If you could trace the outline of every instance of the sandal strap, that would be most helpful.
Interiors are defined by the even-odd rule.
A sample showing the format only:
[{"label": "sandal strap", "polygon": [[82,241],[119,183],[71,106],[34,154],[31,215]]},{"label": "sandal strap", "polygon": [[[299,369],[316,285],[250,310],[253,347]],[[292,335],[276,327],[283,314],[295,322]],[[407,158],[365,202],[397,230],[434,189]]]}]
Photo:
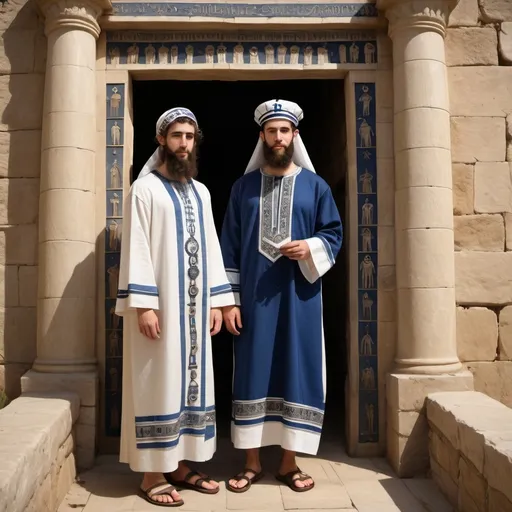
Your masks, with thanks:
[{"label": "sandal strap", "polygon": [[186,474],[183,480],[188,483],[192,483],[189,481],[195,476],[201,476],[200,473],[195,470],[191,470],[190,472]]},{"label": "sandal strap", "polygon": [[[244,470],[232,478],[237,481],[246,480],[250,483],[251,483],[252,479],[258,475],[258,472],[250,468],[244,468]],[[251,472],[253,476],[250,476],[246,474]]]},{"label": "sandal strap", "polygon": [[176,489],[171,485],[166,482],[160,482],[153,485],[146,489],[141,488],[144,493],[149,497],[152,498],[159,495],[169,495],[172,499],[171,493]]}]

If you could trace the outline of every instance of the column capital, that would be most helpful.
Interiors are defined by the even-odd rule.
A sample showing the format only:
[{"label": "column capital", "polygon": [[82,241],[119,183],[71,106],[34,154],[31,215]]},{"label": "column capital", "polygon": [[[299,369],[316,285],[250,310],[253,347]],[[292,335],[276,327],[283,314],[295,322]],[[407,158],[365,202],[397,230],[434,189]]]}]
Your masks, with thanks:
[{"label": "column capital", "polygon": [[404,29],[419,29],[437,32],[444,37],[448,20],[448,16],[457,4],[459,0],[377,0],[377,8],[384,12],[389,21],[389,34],[391,38],[394,32]]},{"label": "column capital", "polygon": [[38,5],[45,18],[45,31],[46,35],[59,28],[67,28],[86,31],[92,34],[96,39],[99,35],[101,30],[97,20],[102,13],[111,9],[112,7],[110,0],[37,0]]}]

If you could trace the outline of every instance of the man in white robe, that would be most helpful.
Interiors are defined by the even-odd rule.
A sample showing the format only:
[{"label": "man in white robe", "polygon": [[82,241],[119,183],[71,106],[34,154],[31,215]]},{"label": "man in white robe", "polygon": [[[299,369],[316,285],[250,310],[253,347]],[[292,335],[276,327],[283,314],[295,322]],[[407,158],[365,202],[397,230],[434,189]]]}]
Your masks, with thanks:
[{"label": "man in white robe", "polygon": [[224,308],[224,320],[229,331],[235,335],[233,392],[232,437],[235,447],[246,450],[245,469],[228,482],[228,489],[234,492],[246,492],[263,474],[258,450],[261,446],[277,445],[282,448],[282,459],[276,477],[296,492],[310,491],[314,485],[313,479],[297,467],[295,452],[317,454],[322,429],[325,405],[325,357],[322,318],[321,278],[334,264],[342,243],[342,223],[328,184],[316,174],[297,129],[298,123],[303,117],[302,109],[295,103],[283,100],[271,100],[260,105],[255,112],[255,119],[261,128],[260,139],[244,175],[233,186],[222,230],[221,244],[228,277],[235,293],[236,306]]},{"label": "man in white robe", "polygon": [[174,108],[164,113],[157,122],[156,131],[159,146],[134,182],[126,199],[118,295],[116,314],[124,317],[123,393],[120,460],[129,464],[132,470],[145,473],[140,490],[142,496],[151,503],[164,506],[178,506],[184,503],[174,486],[211,494],[219,491],[218,483],[186,466],[184,459],[197,462],[212,459],[216,446],[214,387],[211,345],[211,336],[218,333],[222,324],[222,307],[234,304],[234,297],[226,275],[212,213],[210,195],[205,186],[193,179],[196,175],[196,147],[201,135],[194,114],[186,108]]}]

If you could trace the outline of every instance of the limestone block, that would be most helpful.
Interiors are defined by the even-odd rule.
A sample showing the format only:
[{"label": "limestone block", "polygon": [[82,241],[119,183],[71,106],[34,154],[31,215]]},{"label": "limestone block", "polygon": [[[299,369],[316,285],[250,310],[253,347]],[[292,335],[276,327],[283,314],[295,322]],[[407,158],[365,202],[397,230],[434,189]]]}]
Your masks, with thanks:
[{"label": "limestone block", "polygon": [[458,488],[457,483],[452,480],[449,475],[447,471],[442,468],[435,460],[431,458],[430,462],[432,477],[434,481],[438,487],[442,491],[444,495],[453,506],[456,507],[458,503]]},{"label": "limestone block", "polygon": [[4,308],[0,313],[0,348],[3,344],[3,350],[5,361],[12,363],[32,363],[36,356],[36,308]]},{"label": "limestone block", "polygon": [[497,317],[494,311],[484,308],[475,307],[470,309],[457,307],[457,349],[459,357],[461,361],[493,361],[496,357],[498,341],[498,326]]},{"label": "limestone block", "polygon": [[34,72],[39,73],[45,73],[46,69],[47,53],[47,39],[44,33],[44,27],[41,23],[36,32],[35,41],[35,53]]},{"label": "limestone block", "polygon": [[[449,123],[450,115],[447,111],[439,109],[423,108],[414,108],[416,109],[406,110],[395,114],[395,152],[399,152],[407,149],[416,148],[430,147],[450,149],[450,136]],[[435,131],[428,128],[432,126],[437,126]]]},{"label": "limestone block", "polygon": [[499,491],[510,501],[512,501],[512,490],[510,483],[512,480],[512,441],[504,441],[496,444],[492,443],[487,443],[484,449],[485,453],[485,457],[484,476],[487,480],[489,486]]},{"label": "limestone block", "polygon": [[[72,147],[58,147],[45,150],[42,154],[41,171],[41,192],[53,189],[75,189],[85,191],[90,191],[95,190],[95,156],[94,152]],[[69,162],[74,162],[70,168]]]},{"label": "limestone block", "polygon": [[[440,287],[442,288],[423,288],[399,289],[397,296],[398,321],[400,326],[396,357],[408,359],[412,357],[421,362],[421,359],[427,359],[435,366],[435,359],[440,358],[439,364],[446,364],[446,357],[456,357],[455,288]],[[433,340],[443,340],[443,351],[439,354],[437,349],[432,350]],[[430,367],[430,371],[435,372],[437,369]],[[433,317],[436,321],[432,322]]]},{"label": "limestone block", "polygon": [[7,265],[9,266],[0,265],[0,307],[10,307],[19,305],[18,286],[18,267],[14,265]]},{"label": "limestone block", "polygon": [[36,5],[34,3],[23,0],[8,0],[10,1],[0,3],[0,30],[11,29],[35,29],[38,24],[38,14]]},{"label": "limestone block", "polygon": [[395,164],[396,174],[396,190],[409,187],[428,186],[433,186],[450,188],[452,185],[452,174],[446,170],[449,170],[452,164],[450,151],[442,148],[428,147],[423,147],[396,152]]},{"label": "limestone block", "polygon": [[485,163],[478,162],[475,166],[475,179],[474,183],[475,193],[475,211],[478,213],[491,213],[512,212],[512,188],[511,169],[512,163],[505,162]]},{"label": "limestone block", "polygon": [[456,374],[446,375],[422,375],[388,374],[386,382],[386,391],[389,407],[393,408],[400,411],[421,411],[425,405],[425,401],[427,396],[432,393],[454,391],[473,391],[473,378],[470,372],[463,371]]},{"label": "limestone block", "polygon": [[455,253],[456,298],[458,305],[495,305],[512,303],[512,267],[512,253],[482,252],[463,251]]},{"label": "limestone block", "polygon": [[[428,445],[427,441],[428,437],[428,428],[425,421],[422,429],[414,432],[412,436],[401,436],[388,425],[386,433],[387,439],[387,454],[388,460],[396,473],[401,477],[406,478],[424,474],[429,462]],[[395,413],[390,411],[391,415]]]},{"label": "limestone block", "polygon": [[40,298],[55,298],[65,296],[71,298],[94,298],[95,284],[91,277],[94,273],[94,244],[72,241],[51,241],[41,245],[40,250],[41,256],[41,272],[44,277],[40,282],[38,293]]},{"label": "limestone block", "polygon": [[465,459],[470,462],[479,473],[483,473],[484,467],[484,446],[488,439],[512,439],[512,410],[501,403],[480,392],[471,391],[453,392],[433,393],[428,396],[426,409],[429,422],[445,438],[464,455]]},{"label": "limestone block", "polygon": [[467,163],[484,162],[500,162],[505,160],[506,151],[505,128],[505,119],[496,117],[451,117],[452,158],[453,162]]},{"label": "limestone block", "polygon": [[454,482],[458,482],[459,464],[459,460],[460,458],[458,450],[447,440],[433,431],[430,436],[430,447],[429,445],[430,456],[434,458],[439,465],[445,470]]},{"label": "limestone block", "polygon": [[[408,255],[409,265],[405,266],[397,265],[397,288],[425,288],[450,287],[454,285],[454,271],[453,262],[445,256],[453,251],[453,231],[449,229],[408,229],[396,233],[396,246],[399,253]],[[453,218],[450,213],[450,220]],[[431,270],[435,268],[435,273]]]},{"label": "limestone block", "polygon": [[396,322],[396,291],[384,291],[378,290],[378,317],[380,321],[385,322]]},{"label": "limestone block", "polygon": [[27,178],[16,179],[0,179],[0,224],[31,224],[37,222],[39,199],[39,179]]},{"label": "limestone block", "polygon": [[503,61],[509,64],[512,64],[512,22],[505,22],[501,24],[501,29],[499,32],[499,45],[500,55]]},{"label": "limestone block", "polygon": [[[451,115],[456,116],[467,116],[506,117],[507,113],[512,112],[512,67],[494,66],[466,66],[448,68],[448,72]],[[508,4],[512,7],[512,3]]]},{"label": "limestone block", "polygon": [[498,48],[498,36],[496,31],[493,27],[485,28],[476,27],[478,28],[455,28],[447,30],[446,43],[446,65],[452,66],[499,65],[497,46]]},{"label": "limestone block", "polygon": [[20,306],[31,307],[35,307],[37,304],[38,266],[21,266],[19,269],[19,300]]},{"label": "limestone block", "polygon": [[478,0],[460,0],[449,16],[448,27],[467,26],[477,26],[478,24],[479,11],[478,4]]},{"label": "limestone block", "polygon": [[512,20],[512,3],[508,0],[479,0],[479,3],[481,11],[481,17],[484,22],[495,22],[508,21]]},{"label": "limestone block", "polygon": [[460,456],[459,463],[459,509],[477,512],[485,510],[486,504],[486,482],[478,471],[473,467],[471,463],[466,462],[464,458]]},{"label": "limestone block", "polygon": [[512,502],[502,493],[496,490],[489,486],[488,491],[488,512],[505,512],[512,509]]},{"label": "limestone block", "polygon": [[499,314],[499,347],[498,351],[500,360],[512,360],[512,306],[507,306],[501,310]]},{"label": "limestone block", "polygon": [[0,365],[0,390],[3,389],[9,401],[11,401],[19,397],[21,393],[21,377],[31,368],[32,364],[30,363],[15,363],[3,362],[2,349],[0,351],[0,361],[2,361]]},{"label": "limestone block", "polygon": [[512,408],[512,362],[506,361],[497,361],[495,362],[473,362],[467,364],[467,368],[473,373],[475,390],[481,392]]},{"label": "limestone block", "polygon": [[0,227],[0,264],[9,264],[32,265],[37,264],[37,226],[33,224],[4,227]]},{"label": "limestone block", "polygon": [[39,177],[41,161],[41,131],[37,130],[23,130],[12,132],[0,132],[0,177],[21,178],[30,178]]},{"label": "limestone block", "polygon": [[3,113],[1,118],[0,127],[0,131],[17,130],[33,130],[40,129],[42,124],[42,112],[44,85],[44,75],[40,74],[16,74],[0,76],[0,109]]},{"label": "limestone block", "polygon": [[503,217],[500,215],[466,215],[454,217],[454,232],[455,250],[492,251],[503,251],[505,247],[505,226]]},{"label": "limestone block", "polygon": [[41,342],[38,354],[39,358],[54,360],[68,361],[76,359],[94,361],[94,335],[95,331],[94,318],[95,308],[97,304],[94,298],[84,298],[63,297],[51,299],[38,299],[38,323],[40,331]]},{"label": "limestone block", "polygon": [[377,185],[378,199],[378,217],[379,230],[381,226],[393,226],[395,219],[395,204],[394,200],[395,188],[395,167],[393,159],[377,158],[377,167],[379,175],[379,180]]},{"label": "limestone block", "polygon": [[[398,64],[393,68],[394,86],[394,108],[395,114],[406,109],[421,108],[435,108],[449,110],[449,103],[448,92],[446,86],[446,67],[443,61],[427,60],[414,60]],[[423,85],[428,82],[429,88]],[[436,80],[431,78],[436,76]]]},{"label": "limestone block", "polygon": [[8,30],[4,32],[0,38],[0,74],[19,73],[31,73],[34,69],[34,57],[36,30],[32,29]]},{"label": "limestone block", "polygon": [[395,196],[396,220],[396,225],[398,229],[425,229],[436,228],[453,229],[453,193],[449,188],[439,187],[414,187],[407,189],[397,190]]},{"label": "limestone block", "polygon": [[31,370],[22,377],[22,393],[72,391],[80,397],[80,406],[95,406],[97,399],[98,376],[96,372],[73,373],[65,374],[64,373],[58,374],[42,373]]},{"label": "limestone block", "polygon": [[41,219],[39,224],[40,230],[39,243],[48,241],[59,240],[75,241],[95,243],[95,226],[93,222],[84,222],[77,225],[77,219],[93,219],[95,214],[96,197],[93,192],[71,189],[56,189],[42,192],[40,198]]},{"label": "limestone block", "polygon": [[453,213],[456,215],[460,215],[469,214],[474,212],[474,165],[458,164],[453,164],[452,170],[453,190]]}]

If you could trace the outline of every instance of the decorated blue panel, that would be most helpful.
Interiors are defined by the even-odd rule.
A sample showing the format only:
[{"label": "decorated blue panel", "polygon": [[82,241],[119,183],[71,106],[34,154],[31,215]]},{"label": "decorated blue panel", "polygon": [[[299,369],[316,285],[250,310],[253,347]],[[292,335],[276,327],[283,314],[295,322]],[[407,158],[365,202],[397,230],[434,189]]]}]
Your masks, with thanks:
[{"label": "decorated blue panel", "polygon": [[377,285],[378,281],[378,207],[377,194],[376,111],[375,83],[355,83],[357,180],[358,230],[358,303],[359,393],[359,443],[378,442],[379,436],[378,393],[378,303]]},{"label": "decorated blue panel", "polygon": [[376,40],[340,41],[286,41],[266,40],[224,41],[206,40],[199,42],[167,42],[163,39],[159,41],[120,41],[107,43],[107,65],[151,65],[208,64],[269,65],[273,64],[288,65],[364,64],[375,64],[377,60],[377,47]]},{"label": "decorated blue panel", "polygon": [[105,373],[105,396],[104,407],[106,435],[116,437],[120,436],[122,384],[123,327],[122,319],[115,314],[115,309],[119,277],[123,206],[123,163],[125,88],[125,84],[106,84],[106,148],[105,177],[106,191],[105,200],[106,208],[105,231]]}]

